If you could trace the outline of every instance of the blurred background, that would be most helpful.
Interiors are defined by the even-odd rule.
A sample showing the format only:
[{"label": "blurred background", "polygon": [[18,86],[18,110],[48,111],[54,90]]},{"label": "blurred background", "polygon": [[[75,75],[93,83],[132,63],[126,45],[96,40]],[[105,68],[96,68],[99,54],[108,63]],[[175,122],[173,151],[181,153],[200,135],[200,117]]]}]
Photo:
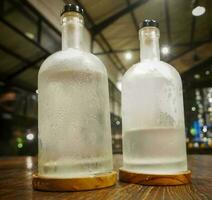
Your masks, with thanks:
[{"label": "blurred background", "polygon": [[124,73],[135,63],[139,61],[139,50],[138,31],[139,23],[146,18],[151,18],[159,21],[161,34],[160,41],[161,59],[173,65],[180,72],[183,82],[183,87],[187,144],[188,153],[212,153],[212,0],[101,0],[75,0],[71,1],[53,0],[49,1],[41,0],[0,0],[0,7],[0,156],[15,155],[37,155],[37,136],[38,132],[37,123],[37,77],[39,68],[44,59],[61,48],[60,17],[60,12],[64,4],[68,2],[76,3],[84,8],[86,24],[90,50],[102,60],[107,68],[109,79],[111,122],[113,145],[113,153],[122,153],[121,86],[121,79]]}]

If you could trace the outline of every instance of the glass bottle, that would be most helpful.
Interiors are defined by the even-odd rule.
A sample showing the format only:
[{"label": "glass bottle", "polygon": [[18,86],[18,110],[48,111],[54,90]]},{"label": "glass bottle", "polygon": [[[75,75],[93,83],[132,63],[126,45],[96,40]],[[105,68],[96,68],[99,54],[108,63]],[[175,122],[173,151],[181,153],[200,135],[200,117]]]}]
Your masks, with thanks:
[{"label": "glass bottle", "polygon": [[69,4],[64,6],[64,10],[61,15],[62,27],[62,51],[57,52],[47,58],[41,66],[38,77],[38,88],[39,114],[38,118],[39,132],[38,176],[61,178],[81,177],[112,171],[112,151],[109,106],[108,79],[106,69],[103,63],[94,55],[86,51],[87,47],[87,43],[84,39],[84,20],[82,14],[83,10],[75,5]]},{"label": "glass bottle", "polygon": [[184,115],[182,87],[182,82],[179,73],[170,64],[160,61],[159,40],[160,35],[157,22],[153,20],[145,20],[139,32],[140,46],[140,62],[132,66],[125,74],[122,81],[122,106],[123,128],[123,168],[134,172],[150,174],[174,174],[174,173],[187,170],[187,162],[185,138]]}]

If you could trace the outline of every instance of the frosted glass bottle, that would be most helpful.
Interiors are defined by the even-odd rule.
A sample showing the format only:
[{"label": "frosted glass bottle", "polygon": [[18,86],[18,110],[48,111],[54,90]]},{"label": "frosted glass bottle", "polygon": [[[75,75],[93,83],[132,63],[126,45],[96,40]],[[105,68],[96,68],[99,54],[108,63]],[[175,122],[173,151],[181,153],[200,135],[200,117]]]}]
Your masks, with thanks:
[{"label": "frosted glass bottle", "polygon": [[39,115],[38,119],[39,133],[38,175],[46,177],[61,178],[82,177],[112,171],[112,151],[109,108],[108,77],[105,66],[97,57],[87,51],[87,43],[84,39],[84,22],[81,9],[77,7],[76,11],[72,11],[69,7],[61,16],[62,24],[62,51],[57,52],[47,58],[42,65],[39,72],[38,81]]},{"label": "frosted glass bottle", "polygon": [[140,62],[132,66],[125,74],[122,81],[122,107],[123,129],[123,168],[133,172],[153,174],[172,174],[187,170],[187,162],[185,138],[184,115],[182,89],[182,84],[180,76],[176,70],[170,65],[164,62],[160,61],[159,40],[159,35],[160,35],[157,22],[153,20],[145,20],[142,27],[139,31],[140,47]]}]

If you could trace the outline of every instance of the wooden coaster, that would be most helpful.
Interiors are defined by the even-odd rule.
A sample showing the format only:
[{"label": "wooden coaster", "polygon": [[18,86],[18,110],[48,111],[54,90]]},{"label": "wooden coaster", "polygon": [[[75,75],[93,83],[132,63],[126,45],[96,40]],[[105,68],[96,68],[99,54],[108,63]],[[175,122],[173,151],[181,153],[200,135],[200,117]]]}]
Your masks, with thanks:
[{"label": "wooden coaster", "polygon": [[191,171],[187,171],[174,174],[160,175],[148,174],[144,174],[132,172],[123,169],[119,169],[119,180],[123,181],[124,182],[139,184],[144,185],[152,185],[152,186],[156,185],[161,186],[176,185],[180,185],[187,184],[191,182]]},{"label": "wooden coaster", "polygon": [[114,171],[111,172],[87,177],[71,178],[67,178],[62,179],[56,178],[48,178],[36,175],[37,174],[33,175],[32,185],[34,190],[51,191],[74,191],[91,190],[103,188],[107,187],[112,186],[116,184],[117,178],[117,173]]}]

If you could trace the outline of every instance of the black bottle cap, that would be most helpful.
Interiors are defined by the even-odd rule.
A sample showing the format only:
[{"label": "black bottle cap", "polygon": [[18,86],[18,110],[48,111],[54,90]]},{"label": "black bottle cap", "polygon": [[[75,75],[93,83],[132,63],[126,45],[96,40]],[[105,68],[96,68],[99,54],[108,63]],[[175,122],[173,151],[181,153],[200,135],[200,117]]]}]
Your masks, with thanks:
[{"label": "black bottle cap", "polygon": [[156,20],[150,19],[145,19],[140,25],[139,27],[141,28],[146,27],[155,27],[159,28],[159,24]]},{"label": "black bottle cap", "polygon": [[83,10],[80,6],[73,4],[65,4],[63,9],[61,13],[61,17],[64,13],[69,12],[76,12],[81,14],[82,16],[84,12]]}]

